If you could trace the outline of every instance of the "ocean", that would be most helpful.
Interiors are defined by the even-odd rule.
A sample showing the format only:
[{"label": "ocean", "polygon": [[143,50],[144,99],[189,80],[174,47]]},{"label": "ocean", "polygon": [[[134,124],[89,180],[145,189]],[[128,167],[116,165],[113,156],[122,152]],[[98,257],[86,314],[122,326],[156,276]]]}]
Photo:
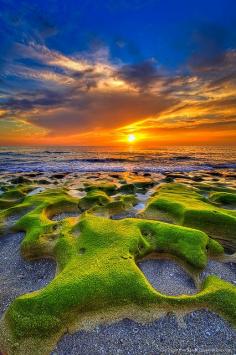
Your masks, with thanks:
[{"label": "ocean", "polygon": [[33,171],[40,172],[94,172],[101,171],[108,172],[113,171],[121,172],[126,171],[133,172],[137,171],[150,172],[155,172],[178,171],[187,172],[197,170],[226,169],[236,169],[236,146],[229,147],[223,146],[184,146],[162,147],[154,149],[139,149],[133,146],[128,148],[104,147],[76,147],[60,146],[61,147],[0,147],[0,173],[29,172]]}]

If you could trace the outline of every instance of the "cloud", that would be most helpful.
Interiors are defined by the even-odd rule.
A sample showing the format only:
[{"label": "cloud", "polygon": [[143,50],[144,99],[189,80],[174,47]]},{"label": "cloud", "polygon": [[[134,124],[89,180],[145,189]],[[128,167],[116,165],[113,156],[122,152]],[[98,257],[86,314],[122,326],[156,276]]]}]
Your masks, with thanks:
[{"label": "cloud", "polygon": [[155,61],[153,60],[147,60],[142,62],[134,64],[127,64],[122,66],[117,72],[117,76],[122,80],[123,80],[128,83],[137,87],[142,90],[144,90],[157,81],[157,80],[162,79],[162,75],[158,72]]},{"label": "cloud", "polygon": [[[36,90],[18,92],[9,96],[3,105],[5,109],[9,109],[9,113],[20,117],[24,116],[28,121],[35,125],[46,128],[53,134],[60,131],[65,132],[72,132],[76,129],[82,131],[96,127],[117,127],[123,124],[144,118],[161,112],[174,103],[175,99],[167,95],[158,97],[150,92],[141,94],[132,83],[137,83],[139,87],[150,84],[156,80],[156,69],[154,63],[150,62],[139,63],[133,70],[126,68],[123,64],[110,62],[108,48],[99,48],[98,52],[88,53],[83,56],[65,56],[44,46],[30,42],[28,46],[16,43],[16,53],[20,58],[37,60],[40,65],[35,69],[19,64],[13,64],[9,65],[5,75],[14,76],[29,81],[37,82]],[[125,72],[125,78],[122,77]]]},{"label": "cloud", "polygon": [[[235,128],[236,100],[236,52],[232,50],[224,52],[224,65],[218,65],[216,71],[216,63],[209,54],[206,60],[199,59],[199,61],[191,64],[191,69],[187,74],[179,70],[175,72],[169,72],[161,68],[153,59],[131,64],[125,64],[119,60],[111,60],[108,47],[100,46],[94,51],[70,55],[66,55],[54,50],[49,49],[45,44],[39,44],[31,41],[26,44],[16,43],[14,53],[4,72],[3,80],[5,87],[0,98],[4,119],[17,120],[47,133],[47,137],[52,137],[79,134],[86,134],[90,132],[106,132],[106,137],[113,133],[119,135],[126,134],[132,130],[140,134],[145,133],[147,137],[155,134],[174,133],[183,131],[218,130],[229,130]],[[217,49],[212,44],[212,53]]]},{"label": "cloud", "polygon": [[54,110],[49,110],[48,114],[40,112],[40,114],[31,119],[33,123],[56,132],[60,131],[65,132],[73,132],[75,129],[81,132],[91,129],[100,128],[106,129],[107,128],[112,129],[131,122],[145,118],[158,112],[159,114],[172,104],[172,99],[157,98],[150,95],[144,95],[124,93],[109,94],[97,93],[90,93],[79,98],[75,97],[69,100],[68,104]]}]

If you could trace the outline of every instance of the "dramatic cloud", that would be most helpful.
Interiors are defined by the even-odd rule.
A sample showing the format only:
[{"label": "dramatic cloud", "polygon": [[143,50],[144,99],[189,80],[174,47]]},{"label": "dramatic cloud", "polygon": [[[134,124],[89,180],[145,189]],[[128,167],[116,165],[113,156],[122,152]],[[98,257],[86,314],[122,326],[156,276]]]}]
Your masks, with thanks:
[{"label": "dramatic cloud", "polygon": [[[225,64],[224,69],[215,71],[213,66],[207,73],[203,69],[204,75],[200,72],[186,75],[170,75],[160,70],[154,61],[148,61],[132,65],[126,65],[110,62],[107,48],[99,52],[97,58],[95,53],[84,55],[83,60],[79,57],[67,57],[40,45],[31,44],[27,47],[17,44],[18,54],[23,53],[24,57],[36,60],[41,64],[37,69],[28,68],[25,64],[9,65],[6,75],[19,77],[26,81],[33,81],[38,83],[35,90],[31,91],[17,90],[15,94],[3,95],[4,100],[2,104],[4,111],[4,117],[13,117],[24,120],[29,123],[47,130],[49,135],[74,134],[75,130],[79,134],[87,131],[119,129],[125,133],[131,130],[142,131],[152,130],[153,133],[158,126],[158,132],[199,127],[212,128],[216,121],[218,125],[228,127],[235,112],[236,103],[235,94],[235,72],[236,56],[234,51],[225,54]],[[128,130],[119,127],[128,125]]]},{"label": "dramatic cloud", "polygon": [[[16,11],[12,2],[3,1],[2,16],[5,33],[0,51],[0,127],[11,143],[18,140],[24,142],[25,136],[29,140],[32,132],[44,142],[72,142],[87,144],[97,136],[100,140],[100,144],[110,144],[110,136],[117,143],[121,142],[129,132],[136,132],[142,139],[155,143],[157,136],[160,141],[166,137],[168,142],[172,139],[181,143],[181,136],[191,141],[192,136],[196,142],[200,132],[207,135],[212,133],[212,137],[234,137],[236,117],[236,50],[227,46],[229,34],[225,26],[214,23],[198,24],[191,33],[190,40],[186,47],[190,46],[191,50],[179,66],[167,66],[159,62],[159,57],[154,58],[141,55],[135,41],[121,35],[113,36],[112,43],[107,43],[95,35],[87,35],[94,39],[88,45],[77,51],[61,50],[53,38],[55,34],[60,33],[60,21],[66,22],[65,18],[43,15],[36,6],[25,5]],[[126,9],[144,9],[147,5],[145,1],[135,0],[117,7],[116,2],[108,1],[105,8],[116,12]],[[79,19],[83,25],[83,7],[77,15],[66,9],[68,15],[66,31],[74,39],[77,34],[72,33],[69,19]],[[135,63],[119,57],[113,53],[117,48],[136,59]],[[66,45],[64,41],[60,41],[61,48]],[[149,1],[149,7],[154,2]],[[15,16],[10,15],[15,11]]]},{"label": "dramatic cloud", "polygon": [[156,83],[158,79],[162,80],[162,75],[158,72],[155,61],[151,60],[148,61],[145,61],[140,63],[134,64],[125,65],[120,68],[117,73],[118,77],[122,80],[123,80],[129,84],[139,88],[143,90],[147,89],[151,85]]}]

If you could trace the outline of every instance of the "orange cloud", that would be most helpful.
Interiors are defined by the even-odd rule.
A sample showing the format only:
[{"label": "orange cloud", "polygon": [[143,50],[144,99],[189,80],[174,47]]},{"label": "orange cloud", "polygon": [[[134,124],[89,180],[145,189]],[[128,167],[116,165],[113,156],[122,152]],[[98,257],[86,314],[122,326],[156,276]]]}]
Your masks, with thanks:
[{"label": "orange cloud", "polygon": [[231,144],[236,142],[236,75],[235,71],[236,59],[235,51],[226,52],[223,65],[204,68],[196,68],[188,74],[167,73],[153,61],[146,61],[142,63],[126,65],[122,63],[115,63],[109,60],[109,52],[106,48],[97,53],[90,55],[68,57],[45,47],[32,43],[28,46],[18,45],[18,54],[22,57],[37,60],[41,66],[38,70],[29,68],[22,64],[13,64],[8,67],[8,74],[24,79],[27,83],[24,90],[18,89],[10,93],[6,92],[0,98],[3,102],[0,114],[0,127],[2,134],[1,144],[55,144],[78,145],[118,145],[127,144],[127,135],[131,133],[136,135],[136,144],[147,146],[154,146],[166,144]]}]

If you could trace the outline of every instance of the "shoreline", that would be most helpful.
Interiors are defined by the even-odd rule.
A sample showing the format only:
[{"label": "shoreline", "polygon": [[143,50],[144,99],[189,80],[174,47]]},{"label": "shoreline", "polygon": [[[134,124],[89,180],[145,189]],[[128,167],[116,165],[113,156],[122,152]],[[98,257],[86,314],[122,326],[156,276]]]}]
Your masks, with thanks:
[{"label": "shoreline", "polygon": [[[164,353],[165,348],[168,354],[178,349],[194,353],[205,351],[213,352],[217,343],[218,349],[226,348],[229,355],[235,351],[236,331],[215,312],[200,310],[181,309],[178,313],[183,315],[171,315],[163,310],[162,314],[159,319],[153,312],[154,319],[150,319],[144,324],[139,323],[135,317],[136,310],[133,318],[130,311],[123,314],[123,320],[116,316],[110,324],[101,325],[101,320],[91,326],[92,330],[83,330],[77,331],[72,335],[63,335],[51,355],[77,354],[87,350],[87,354],[113,354],[116,350],[120,354],[137,354]],[[51,189],[56,192],[61,189],[77,201],[86,199],[89,189],[100,185],[107,189],[107,201],[114,203],[128,194],[132,195],[132,203],[127,205],[122,212],[108,212],[104,206],[98,206],[90,211],[96,215],[102,215],[111,220],[120,220],[131,217],[142,222],[143,212],[156,190],[162,186],[171,186],[171,184],[178,184],[201,191],[203,199],[209,199],[209,189],[216,191],[236,191],[235,172],[214,170],[206,172],[200,171],[188,173],[177,172],[164,174],[136,173],[108,173],[104,172],[76,174],[52,173],[37,174],[37,172],[13,174],[0,174],[0,200],[6,191],[14,190],[14,186],[22,186],[22,196],[18,201],[24,201],[24,197],[33,199]],[[3,264],[1,278],[5,280],[4,286],[10,298],[3,303],[4,309],[18,295],[45,287],[53,278],[55,274],[55,262],[44,259],[30,262],[19,259],[20,249],[20,241],[24,234],[18,235],[12,231],[10,235],[0,236],[0,242]],[[168,259],[154,259],[148,258],[136,264],[153,287],[164,295],[189,295],[198,293],[191,272],[186,272],[180,262]],[[229,257],[229,261],[211,258],[201,277],[201,281],[211,274],[216,275],[234,285],[236,284],[236,272],[234,259]],[[82,211],[66,210],[58,208],[53,212],[47,211],[50,223],[62,223],[66,219],[73,221],[79,220]],[[14,223],[21,217],[16,215],[5,220]],[[28,280],[29,288],[22,286],[23,279]],[[173,339],[173,349],[169,341],[169,333]],[[9,266],[4,276],[6,262]],[[176,225],[170,218],[169,225]],[[18,269],[16,273],[11,271],[14,267]],[[14,200],[10,200],[6,203],[14,204]],[[104,335],[108,342],[104,345]],[[153,219],[158,221],[161,215]],[[205,343],[200,343],[203,336]],[[235,209],[231,206],[229,212]],[[114,189],[115,184],[117,191],[108,189]],[[73,326],[70,331],[74,332]],[[183,342],[185,346],[181,348]]]}]

